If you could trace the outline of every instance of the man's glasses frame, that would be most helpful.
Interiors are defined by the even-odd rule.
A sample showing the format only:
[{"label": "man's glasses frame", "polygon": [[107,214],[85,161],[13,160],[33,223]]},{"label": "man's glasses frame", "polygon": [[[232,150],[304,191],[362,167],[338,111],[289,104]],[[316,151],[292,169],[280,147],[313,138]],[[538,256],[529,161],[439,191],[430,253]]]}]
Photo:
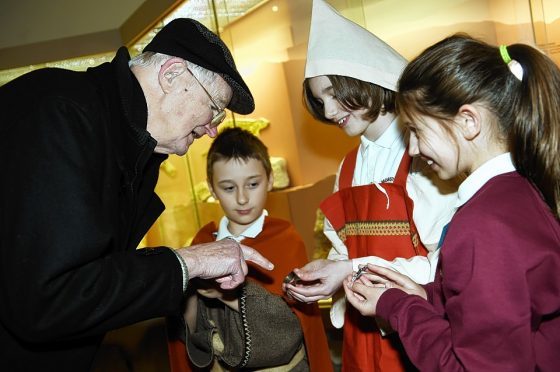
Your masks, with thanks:
[{"label": "man's glasses frame", "polygon": [[211,101],[214,107],[211,107],[211,109],[216,111],[216,112],[213,116],[211,122],[211,126],[215,127],[222,123],[224,120],[226,116],[225,108],[221,108],[214,100],[208,91],[194,74],[187,66],[187,69],[197,82],[199,85],[204,91]]}]

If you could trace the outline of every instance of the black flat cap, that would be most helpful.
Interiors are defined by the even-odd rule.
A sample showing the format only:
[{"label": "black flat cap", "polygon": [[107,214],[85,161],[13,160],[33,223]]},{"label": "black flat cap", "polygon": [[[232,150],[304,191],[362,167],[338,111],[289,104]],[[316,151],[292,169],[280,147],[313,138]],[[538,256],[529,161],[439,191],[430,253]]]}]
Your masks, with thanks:
[{"label": "black flat cap", "polygon": [[181,58],[189,61],[218,74],[228,83],[234,93],[227,108],[239,114],[248,114],[254,111],[254,101],[250,91],[237,70],[232,56],[228,48],[220,38],[197,20],[186,18],[178,18],[173,20],[161,29],[143,51],[157,52]]}]

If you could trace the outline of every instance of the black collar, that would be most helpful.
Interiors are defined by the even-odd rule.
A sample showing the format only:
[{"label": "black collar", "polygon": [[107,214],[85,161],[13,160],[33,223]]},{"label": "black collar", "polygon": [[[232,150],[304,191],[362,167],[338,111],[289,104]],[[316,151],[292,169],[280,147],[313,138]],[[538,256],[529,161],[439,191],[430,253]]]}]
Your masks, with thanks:
[{"label": "black collar", "polygon": [[97,84],[101,84],[100,91],[109,109],[109,126],[108,130],[113,140],[119,165],[128,175],[132,180],[141,172],[150,158],[155,157],[161,162],[166,159],[167,155],[156,154],[153,152],[157,143],[147,130],[147,122],[148,112],[146,100],[142,89],[138,81],[130,69],[128,63],[131,58],[126,47],[121,47],[117,52],[114,58],[110,63],[106,63],[88,70],[93,76]]}]

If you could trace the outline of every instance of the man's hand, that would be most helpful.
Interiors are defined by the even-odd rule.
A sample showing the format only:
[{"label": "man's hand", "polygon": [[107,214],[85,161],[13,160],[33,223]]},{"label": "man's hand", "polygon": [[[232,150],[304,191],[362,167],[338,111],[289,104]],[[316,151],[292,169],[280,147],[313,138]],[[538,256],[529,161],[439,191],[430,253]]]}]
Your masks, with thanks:
[{"label": "man's hand", "polygon": [[215,278],[222,289],[231,289],[236,287],[243,282],[248,271],[246,261],[250,261],[267,270],[272,270],[274,265],[254,249],[247,246],[242,245],[231,239],[224,239],[219,241],[191,246],[177,250],[187,265],[189,274],[189,280],[196,277],[204,279],[210,279]]},{"label": "man's hand", "polygon": [[323,259],[319,259],[311,262],[301,268],[294,269],[294,273],[300,278],[297,282],[283,284],[283,288],[287,295],[292,298],[302,302],[315,302],[322,299],[328,299],[340,288],[345,277],[352,272],[352,263],[350,260],[338,261]]}]

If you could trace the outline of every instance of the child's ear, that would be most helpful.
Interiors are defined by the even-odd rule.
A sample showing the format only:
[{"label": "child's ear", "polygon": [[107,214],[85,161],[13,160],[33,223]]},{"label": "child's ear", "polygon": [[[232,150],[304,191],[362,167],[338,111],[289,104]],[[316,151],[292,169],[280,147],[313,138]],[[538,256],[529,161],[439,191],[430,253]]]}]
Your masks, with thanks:
[{"label": "child's ear", "polygon": [[215,200],[218,200],[217,196],[214,191],[212,184],[210,180],[207,180],[207,185],[209,190],[211,194]]},{"label": "child's ear", "polygon": [[176,78],[180,76],[187,70],[184,60],[174,57],[166,61],[160,68],[158,75],[158,81],[161,88],[165,93],[169,93],[174,85],[178,84],[179,79]]},{"label": "child's ear", "polygon": [[474,139],[480,134],[481,130],[481,125],[483,116],[479,106],[469,104],[465,104],[459,108],[459,111],[457,115],[457,123],[459,127],[464,138],[469,141]]},{"label": "child's ear", "polygon": [[268,175],[268,180],[267,191],[271,191],[273,187],[274,179],[274,177],[272,171],[271,172],[269,176]]}]

